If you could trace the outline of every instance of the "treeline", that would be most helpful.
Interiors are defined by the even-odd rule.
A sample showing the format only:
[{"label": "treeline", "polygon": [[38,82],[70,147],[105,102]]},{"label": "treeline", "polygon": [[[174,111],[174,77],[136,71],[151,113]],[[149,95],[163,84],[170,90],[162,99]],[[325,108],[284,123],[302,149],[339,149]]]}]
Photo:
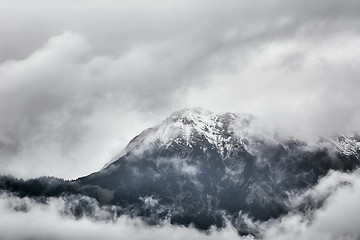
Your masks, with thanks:
[{"label": "treeline", "polygon": [[39,196],[47,197],[53,197],[61,195],[65,193],[77,193],[76,189],[70,181],[65,180],[53,177],[43,177],[32,179],[26,180],[22,179],[18,179],[12,176],[6,175],[0,175],[0,191],[4,191],[13,193],[20,197],[41,197]]}]

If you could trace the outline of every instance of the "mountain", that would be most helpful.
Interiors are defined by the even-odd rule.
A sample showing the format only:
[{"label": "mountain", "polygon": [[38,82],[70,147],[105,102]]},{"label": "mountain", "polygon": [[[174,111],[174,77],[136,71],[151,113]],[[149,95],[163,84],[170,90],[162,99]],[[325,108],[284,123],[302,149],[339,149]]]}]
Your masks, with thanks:
[{"label": "mountain", "polygon": [[111,191],[112,197],[108,203],[125,207],[131,206],[135,215],[151,217],[155,219],[169,217],[173,223],[187,224],[194,223],[197,227],[206,229],[213,224],[221,225],[223,213],[236,218],[240,211],[247,214],[254,219],[265,220],[278,217],[291,209],[290,197],[292,193],[308,189],[331,169],[345,171],[355,169],[359,164],[360,136],[339,136],[327,139],[323,138],[316,144],[311,145],[291,137],[280,139],[253,128],[252,124],[254,117],[250,115],[239,115],[231,113],[216,114],[200,109],[184,109],[174,113],[157,126],[147,129],[130,141],[120,157],[100,171],[80,179],[77,181],[80,185],[95,186]]},{"label": "mountain", "polygon": [[241,115],[232,113],[216,114],[200,109],[184,109],[174,113],[158,125],[144,131],[130,141],[117,159],[106,164],[102,170],[92,174],[64,184],[59,180],[53,180],[51,186],[42,181],[17,183],[11,179],[0,188],[15,192],[19,192],[24,196],[58,196],[65,193],[82,194],[95,198],[103,205],[117,205],[117,215],[125,214],[143,217],[149,224],[155,224],[168,218],[173,224],[193,225],[200,229],[207,229],[213,225],[220,227],[224,225],[225,215],[242,234],[254,231],[247,228],[240,219],[244,213],[252,219],[262,221],[281,216],[295,208],[291,200],[294,195],[305,191],[315,185],[317,181],[331,170],[351,171],[357,168],[360,162],[360,137],[356,134],[326,138],[320,138],[318,142],[310,144],[293,137],[280,137],[275,134],[267,133],[253,126],[254,117],[250,115]]}]

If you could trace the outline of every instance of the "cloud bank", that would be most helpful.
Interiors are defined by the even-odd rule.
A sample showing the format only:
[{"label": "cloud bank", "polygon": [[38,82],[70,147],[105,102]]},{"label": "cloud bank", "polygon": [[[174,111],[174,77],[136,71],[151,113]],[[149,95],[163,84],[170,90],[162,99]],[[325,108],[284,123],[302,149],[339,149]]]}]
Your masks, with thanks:
[{"label": "cloud bank", "polygon": [[[87,197],[57,198],[51,198],[44,204],[28,198],[21,198],[2,194],[0,200],[0,210],[1,216],[0,223],[0,239],[69,239],[118,239],[124,236],[128,239],[229,239],[239,240],[255,238],[251,236],[239,236],[235,228],[230,225],[222,229],[212,229],[207,232],[200,232],[192,227],[173,226],[166,222],[157,226],[149,226],[140,219],[126,216],[116,217],[113,210],[109,208],[99,207],[96,201]],[[353,173],[344,173],[332,171],[313,188],[301,195],[294,197],[294,202],[310,198],[315,203],[323,202],[313,211],[293,212],[278,219],[270,220],[266,222],[251,222],[250,218],[246,221],[250,227],[258,228],[260,234],[256,237],[264,240],[285,239],[303,240],[308,239],[333,240],[343,239],[352,240],[359,239],[360,233],[358,226],[360,219],[359,205],[360,199],[360,175],[358,170]],[[87,201],[92,210],[89,214],[77,219],[72,215],[80,201]]]},{"label": "cloud bank", "polygon": [[194,1],[160,0],[149,2],[142,0],[129,1],[125,0],[86,1],[0,0],[0,151],[0,168],[2,173],[11,173],[18,177],[35,177],[46,175],[68,178],[75,178],[98,170],[124,147],[129,140],[144,129],[157,123],[174,111],[184,107],[199,107],[218,112],[229,111],[256,115],[267,126],[306,138],[360,129],[359,80],[360,49],[359,16],[360,3],[354,0],[338,1],[278,1],[272,0],[240,1],[198,0]]}]

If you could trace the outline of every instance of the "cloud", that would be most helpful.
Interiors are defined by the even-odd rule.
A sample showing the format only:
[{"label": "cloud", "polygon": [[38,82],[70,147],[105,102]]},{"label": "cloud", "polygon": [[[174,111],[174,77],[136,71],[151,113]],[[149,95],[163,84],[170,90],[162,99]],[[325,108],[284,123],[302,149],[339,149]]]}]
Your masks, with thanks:
[{"label": "cloud", "polygon": [[308,36],[313,30],[303,29],[294,37],[265,43],[260,47],[253,50],[247,62],[243,63],[241,59],[237,60],[239,68],[232,72],[220,72],[214,75],[206,88],[191,88],[186,101],[190,105],[200,106],[218,111],[251,112],[265,125],[274,129],[284,130],[288,133],[300,137],[311,137],[324,136],[351,131],[358,131],[360,127],[358,119],[359,115],[359,101],[357,92],[360,87],[360,83],[357,78],[358,72],[356,65],[360,63],[358,44],[360,36],[356,31],[351,31],[345,34],[340,33],[317,40]]},{"label": "cloud", "polygon": [[[68,178],[75,178],[98,170],[124,147],[130,139],[148,127],[153,126],[174,111],[184,107],[201,107],[218,112],[229,111],[256,115],[260,125],[304,138],[315,138],[319,135],[327,135],[360,129],[360,97],[359,93],[360,35],[360,3],[356,0],[299,1],[279,0],[231,1],[209,0],[184,1],[176,0],[134,0],[75,1],[65,0],[0,0],[0,172],[26,178],[47,175]],[[73,206],[66,199],[50,199],[46,206],[31,199],[3,195],[0,199],[0,238],[11,239],[117,239],[120,235],[135,239],[241,239],[230,225],[221,231],[213,230],[207,235],[194,229],[165,224],[150,228],[140,220],[123,216],[114,221],[105,221],[109,213],[92,201],[96,222],[93,217],[84,217],[77,220],[69,214]],[[292,201],[299,203],[309,198],[312,205],[311,212],[301,213],[293,212],[279,219],[263,223],[248,223],[260,228],[264,239],[359,239],[360,235],[357,224],[359,220],[360,174],[332,172],[315,187]],[[192,169],[186,169],[192,175]]]},{"label": "cloud", "polygon": [[[150,226],[138,218],[125,215],[117,216],[115,207],[100,207],[96,201],[90,198],[82,196],[76,196],[56,198],[50,198],[39,202],[28,198],[20,198],[3,193],[0,198],[0,239],[97,239],[101,238],[110,239],[117,239],[122,236],[132,239],[232,239],[240,240],[245,239],[254,239],[252,235],[244,236],[239,236],[236,229],[229,223],[222,229],[213,228],[207,232],[201,232],[192,227],[183,227],[164,222],[156,226]],[[302,201],[310,198],[315,202],[324,202],[310,211],[300,212],[294,211],[282,217],[264,222],[253,222],[245,217],[245,223],[252,229],[258,229],[260,239],[268,240],[279,239],[294,239],[298,240],[313,239],[328,240],[343,239],[354,240],[360,238],[360,232],[358,226],[359,219],[360,181],[360,175],[358,170],[352,173],[337,172],[333,171],[320,180],[318,184],[301,195],[297,195],[295,199]],[[143,200],[147,207],[157,202],[151,198]],[[79,211],[85,213],[79,215]]]},{"label": "cloud", "polygon": [[[0,66],[0,75],[4,80],[1,84],[1,97],[0,111],[3,117],[0,121],[2,128],[0,140],[5,173],[14,173],[27,177],[47,174],[65,177],[74,177],[99,169],[105,162],[97,160],[95,150],[100,151],[113,143],[109,142],[100,143],[99,136],[106,140],[100,130],[112,131],[117,129],[121,138],[121,132],[130,131],[133,136],[144,128],[143,119],[135,120],[141,117],[139,112],[146,109],[154,109],[163,108],[171,104],[173,96],[179,89],[178,78],[169,76],[167,63],[158,63],[156,55],[159,50],[150,46],[138,46],[115,58],[107,55],[93,55],[92,47],[83,35],[71,32],[66,32],[58,36],[50,38],[46,45],[25,59],[7,61]],[[82,166],[76,162],[88,158],[89,169],[81,171]],[[111,141],[117,140],[114,132],[110,137]],[[111,155],[107,154],[107,158],[101,155],[101,160],[110,159]],[[128,126],[136,123],[140,124],[129,130]],[[111,122],[113,127],[103,125]],[[164,76],[169,81],[161,81]],[[62,168],[58,168],[61,162]]]},{"label": "cloud", "polygon": [[326,240],[337,239],[359,239],[360,233],[358,226],[360,219],[359,215],[360,185],[360,176],[358,170],[353,173],[343,173],[333,171],[323,178],[316,186],[305,193],[305,196],[309,197],[316,202],[326,201],[317,209],[313,209],[305,215],[299,214],[290,214],[279,220],[270,221],[261,226],[265,230],[263,234],[264,238],[268,240],[277,239],[322,239]]},{"label": "cloud", "polygon": [[129,140],[146,128],[154,125],[179,108],[198,106],[215,111],[247,112],[256,115],[268,126],[285,130],[290,134],[305,137],[330,134],[359,129],[359,69],[359,2],[350,0],[339,2],[334,0],[326,1],[272,1],[257,0],[253,2],[229,0],[225,3],[218,0],[172,1],[156,0],[152,3],[142,0],[130,1],[126,0],[82,1],[0,0],[0,137],[0,164],[2,173],[10,173],[20,177],[34,177],[45,175],[73,178],[98,170],[124,147]]},{"label": "cloud", "polygon": [[[204,232],[200,232],[192,227],[187,228],[178,226],[173,226],[166,222],[161,226],[148,226],[139,219],[123,216],[118,218],[114,221],[96,221],[91,218],[82,218],[78,220],[68,215],[60,214],[66,211],[67,203],[62,199],[52,199],[45,205],[38,203],[33,200],[25,198],[23,199],[3,195],[0,199],[0,210],[2,217],[0,220],[0,239],[18,240],[23,239],[56,239],[60,240],[67,239],[118,239],[124,236],[128,239],[181,239],[185,238],[190,239],[241,239],[233,228],[229,227],[222,230],[212,230],[207,234]],[[109,213],[95,206],[94,216],[101,218]],[[243,239],[254,239],[251,237],[244,237]]]}]

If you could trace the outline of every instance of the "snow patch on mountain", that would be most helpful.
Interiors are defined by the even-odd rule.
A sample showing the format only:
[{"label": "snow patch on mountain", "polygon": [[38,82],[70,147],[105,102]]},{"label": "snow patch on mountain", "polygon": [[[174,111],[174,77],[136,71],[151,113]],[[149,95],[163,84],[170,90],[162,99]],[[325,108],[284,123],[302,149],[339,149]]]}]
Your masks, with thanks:
[{"label": "snow patch on mountain", "polygon": [[357,139],[355,135],[351,135],[349,136],[340,136],[330,139],[331,144],[337,149],[337,151],[341,153],[346,156],[355,155],[359,157],[360,147],[360,142],[358,137]]}]

